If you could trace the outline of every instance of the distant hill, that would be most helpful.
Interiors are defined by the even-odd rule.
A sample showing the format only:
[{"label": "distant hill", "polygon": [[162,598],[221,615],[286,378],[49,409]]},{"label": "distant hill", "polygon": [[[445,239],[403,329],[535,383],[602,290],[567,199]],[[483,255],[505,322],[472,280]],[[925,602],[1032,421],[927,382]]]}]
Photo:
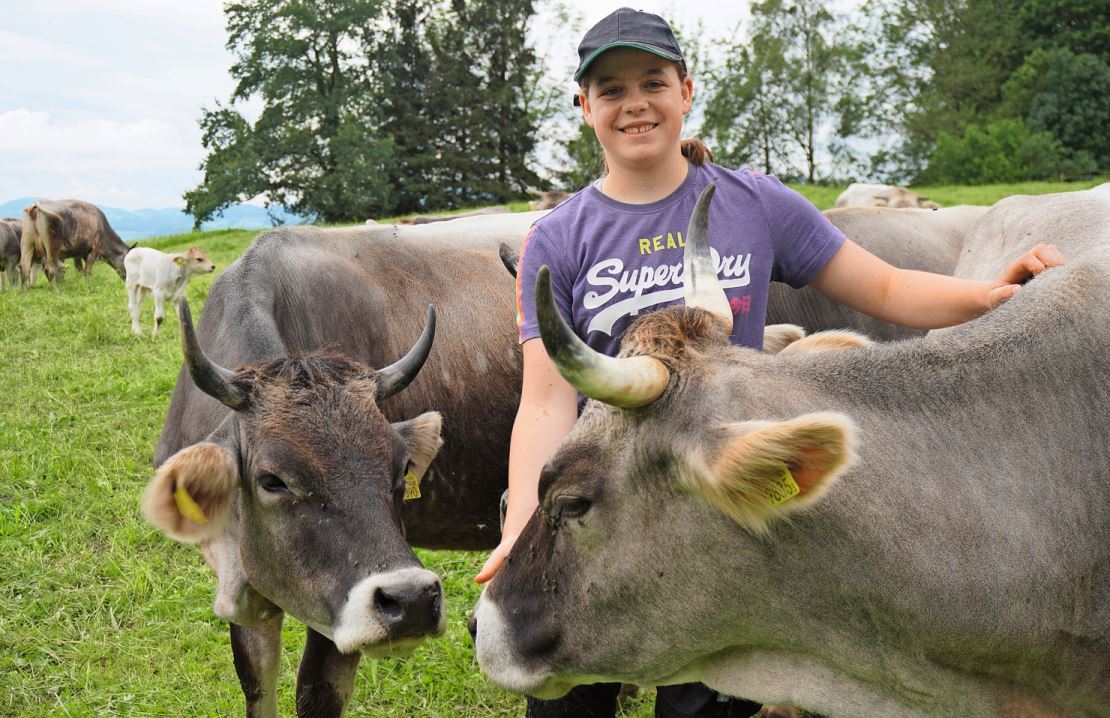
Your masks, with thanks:
[{"label": "distant hill", "polygon": [[[127,210],[97,205],[104,213],[112,227],[125,241],[133,241],[150,237],[175,234],[191,231],[193,224],[193,217],[176,208]],[[253,205],[237,204],[225,210],[222,217],[202,224],[202,230],[229,229],[265,229],[275,225],[269,214],[277,219],[279,224],[298,224],[304,222],[304,218],[287,213],[280,207],[265,208]],[[12,200],[0,205],[0,217],[21,217],[23,208],[36,199],[29,197]]]}]

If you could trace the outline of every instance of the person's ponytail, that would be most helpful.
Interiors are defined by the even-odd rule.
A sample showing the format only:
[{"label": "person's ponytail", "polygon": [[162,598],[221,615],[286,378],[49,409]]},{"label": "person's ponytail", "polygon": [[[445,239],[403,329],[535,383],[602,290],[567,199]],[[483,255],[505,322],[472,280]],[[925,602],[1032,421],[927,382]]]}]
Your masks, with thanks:
[{"label": "person's ponytail", "polygon": [[703,165],[707,160],[713,162],[713,157],[712,153],[706,145],[700,140],[696,138],[688,138],[681,141],[681,154],[692,163],[699,166]]}]

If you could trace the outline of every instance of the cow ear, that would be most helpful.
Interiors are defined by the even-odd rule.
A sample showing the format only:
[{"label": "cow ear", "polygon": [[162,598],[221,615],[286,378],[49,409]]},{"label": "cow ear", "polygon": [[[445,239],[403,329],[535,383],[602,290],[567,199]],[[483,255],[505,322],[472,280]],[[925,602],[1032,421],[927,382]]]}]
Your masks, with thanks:
[{"label": "cow ear", "polygon": [[180,266],[185,264],[187,258],[183,255],[173,255],[172,259],[174,263]]},{"label": "cow ear", "polygon": [[776,324],[766,326],[764,332],[763,352],[770,354],[775,354],[779,353],[788,346],[801,340],[806,336],[804,328],[791,324]]},{"label": "cow ear", "polygon": [[703,471],[696,472],[696,489],[712,504],[742,525],[757,532],[766,532],[769,521],[814,504],[854,461],[855,429],[853,422],[846,416],[830,412],[809,414],[782,422],[746,422],[719,427],[715,432],[721,439]]},{"label": "cow ear", "polygon": [[436,455],[443,442],[441,437],[442,425],[442,416],[437,412],[427,412],[409,421],[396,423],[392,425],[409,447],[410,457],[413,464],[413,470],[417,478],[421,478]]},{"label": "cow ear", "polygon": [[798,340],[783,347],[780,353],[806,353],[836,351],[847,349],[869,346],[873,344],[872,340],[866,336],[849,330],[829,330],[816,333]]},{"label": "cow ear", "polygon": [[220,532],[226,527],[230,514],[230,500],[238,479],[237,461],[228,449],[216,443],[201,442],[180,450],[160,466],[145,489],[142,503],[143,513],[149,522],[173,539],[186,543],[198,543]]}]

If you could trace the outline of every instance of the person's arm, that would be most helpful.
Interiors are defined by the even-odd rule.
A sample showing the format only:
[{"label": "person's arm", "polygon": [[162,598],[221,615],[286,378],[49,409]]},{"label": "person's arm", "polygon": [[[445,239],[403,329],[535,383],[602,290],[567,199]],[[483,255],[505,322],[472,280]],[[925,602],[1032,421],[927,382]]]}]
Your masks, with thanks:
[{"label": "person's arm", "polygon": [[926,330],[952,326],[968,321],[996,307],[1012,297],[1020,289],[1021,283],[1050,267],[1064,264],[1065,258],[1054,245],[1037,245],[1010,264],[994,282],[976,281],[893,267],[848,239],[809,284],[831,298],[877,318],[904,326]]},{"label": "person's arm", "polygon": [[534,512],[538,502],[539,472],[558,444],[571,429],[577,418],[577,392],[559,373],[549,358],[540,339],[531,339],[522,344],[523,360],[522,394],[511,437],[509,464],[509,493],[508,506],[500,544],[489,556],[475,579],[478,584],[488,582],[501,567],[521,531]]}]

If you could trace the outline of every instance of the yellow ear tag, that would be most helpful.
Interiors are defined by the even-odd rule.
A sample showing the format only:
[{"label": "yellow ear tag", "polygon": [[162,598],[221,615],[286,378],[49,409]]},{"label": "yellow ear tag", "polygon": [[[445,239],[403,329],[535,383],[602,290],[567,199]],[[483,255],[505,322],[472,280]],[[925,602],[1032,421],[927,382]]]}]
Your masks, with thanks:
[{"label": "yellow ear tag", "polygon": [[201,508],[194,500],[183,486],[178,486],[173,495],[178,509],[182,516],[196,524],[202,525],[208,523],[208,519]]},{"label": "yellow ear tag", "polygon": [[404,479],[405,485],[404,500],[409,500],[421,498],[420,486],[419,485],[420,480],[415,474],[413,470],[409,470]]},{"label": "yellow ear tag", "polygon": [[781,475],[776,481],[766,488],[765,492],[772,506],[781,504],[800,493],[800,489],[797,484],[788,467],[783,465],[781,471]]}]

